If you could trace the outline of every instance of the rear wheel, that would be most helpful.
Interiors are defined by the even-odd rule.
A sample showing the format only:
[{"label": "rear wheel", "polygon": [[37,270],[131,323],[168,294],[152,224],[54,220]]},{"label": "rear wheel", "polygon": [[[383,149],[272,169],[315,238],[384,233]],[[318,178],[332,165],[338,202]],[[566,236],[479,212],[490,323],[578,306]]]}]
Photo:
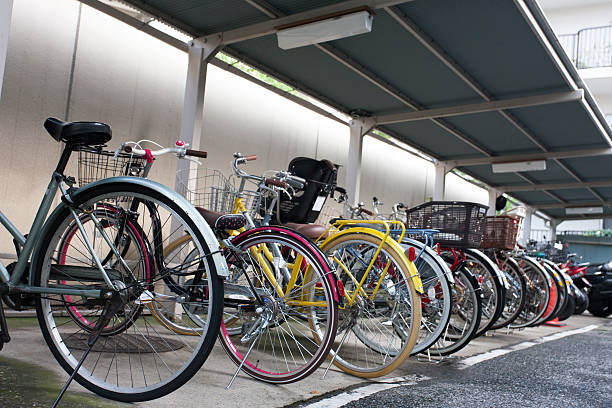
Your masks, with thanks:
[{"label": "rear wheel", "polygon": [[[384,375],[394,370],[409,356],[415,345],[418,338],[421,315],[421,304],[412,279],[412,273],[403,253],[386,243],[381,244],[380,238],[363,233],[347,233],[336,236],[325,242],[321,248],[337,271],[339,279],[343,284],[346,297],[339,311],[339,326],[334,347],[330,353],[336,366],[348,373],[359,377],[370,378]],[[363,280],[363,284],[359,291],[357,283]]]},{"label": "rear wheel", "polygon": [[507,327],[513,329],[527,327],[538,320],[545,312],[549,303],[551,295],[551,291],[550,287],[552,281],[544,269],[535,259],[528,257],[523,257],[518,261],[525,274],[526,281],[527,297],[525,304],[521,312],[515,321]]},{"label": "rear wheel", "polygon": [[[37,314],[43,336],[54,356],[65,370],[71,374],[82,356],[105,306],[109,303],[95,294],[102,292],[119,294],[119,309],[114,313],[75,377],[76,381],[88,389],[107,398],[128,402],[143,401],[161,397],[175,390],[191,378],[201,367],[214,345],[222,314],[223,289],[210,250],[202,233],[181,207],[162,192],[131,183],[113,183],[86,190],[73,196],[77,218],[73,217],[67,206],[62,206],[51,215],[41,234],[41,244],[33,258],[34,285],[57,290],[88,290],[77,295],[42,295],[36,300]],[[189,291],[184,293],[185,300],[197,306],[204,328],[199,336],[183,336],[168,329],[147,313],[143,306],[158,301],[159,295],[172,292],[167,287],[168,278],[181,276],[186,268],[180,264],[170,268],[163,265],[148,270],[144,267],[147,256],[142,252],[145,240],[161,248],[165,237],[171,237],[176,233],[191,235],[198,251],[196,261],[199,282],[207,288],[205,297],[191,296]],[[111,281],[112,287],[105,282],[87,246],[88,239]],[[129,250],[122,251],[123,234],[135,241],[142,232],[142,245],[131,244]],[[152,215],[158,217],[162,230],[152,228]],[[148,204],[148,210],[141,204],[136,210],[130,204],[136,199]],[[74,228],[77,220],[83,220],[83,231]],[[130,223],[139,227],[123,228]],[[149,212],[153,207],[155,214]]]},{"label": "rear wheel", "polygon": [[501,315],[491,328],[493,330],[502,328],[508,326],[517,319],[526,303],[527,295],[526,291],[527,285],[524,273],[516,261],[510,257],[505,257],[500,259],[500,270],[505,274],[508,285],[505,297],[504,308]]}]

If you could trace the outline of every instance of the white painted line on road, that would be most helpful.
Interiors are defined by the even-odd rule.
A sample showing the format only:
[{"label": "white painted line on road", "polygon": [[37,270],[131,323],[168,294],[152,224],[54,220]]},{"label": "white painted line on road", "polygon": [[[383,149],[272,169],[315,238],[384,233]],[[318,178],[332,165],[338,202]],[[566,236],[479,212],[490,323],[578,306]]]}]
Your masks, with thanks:
[{"label": "white painted line on road", "polygon": [[496,349],[464,359],[459,362],[459,369],[465,369],[481,362],[507,354],[514,351],[526,349],[535,345],[559,339],[577,334],[588,332],[598,327],[598,325],[590,325],[582,328],[560,332],[529,341],[524,342],[505,348]]},{"label": "white painted line on road", "polygon": [[405,377],[396,377],[387,379],[383,379],[378,383],[371,384],[327,398],[318,401],[310,404],[303,405],[302,408],[338,408],[349,403],[379,392],[402,386],[410,385],[414,385],[418,382],[428,380],[431,378],[424,376],[407,376]]}]

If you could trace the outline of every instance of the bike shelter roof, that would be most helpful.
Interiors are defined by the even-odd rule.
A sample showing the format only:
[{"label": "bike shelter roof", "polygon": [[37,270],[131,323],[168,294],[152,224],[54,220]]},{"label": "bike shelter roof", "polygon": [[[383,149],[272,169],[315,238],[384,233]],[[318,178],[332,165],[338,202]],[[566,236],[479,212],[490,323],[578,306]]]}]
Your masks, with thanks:
[{"label": "bike shelter roof", "polygon": [[[558,42],[535,0],[420,0],[408,1],[374,0],[367,1],[291,0],[123,0],[131,5],[193,36],[196,44],[220,40],[223,51],[240,59],[343,112],[364,120],[376,128],[428,154],[449,168],[456,168],[484,182],[499,191],[505,191],[553,218],[566,219],[565,207],[604,206],[604,216],[612,216],[612,133],[596,103]],[[365,8],[374,14],[372,32],[320,44],[285,50],[278,47],[275,33],[281,28]],[[546,170],[505,173],[493,173],[491,163],[546,160]],[[100,7],[98,0],[81,0],[87,4]]]}]

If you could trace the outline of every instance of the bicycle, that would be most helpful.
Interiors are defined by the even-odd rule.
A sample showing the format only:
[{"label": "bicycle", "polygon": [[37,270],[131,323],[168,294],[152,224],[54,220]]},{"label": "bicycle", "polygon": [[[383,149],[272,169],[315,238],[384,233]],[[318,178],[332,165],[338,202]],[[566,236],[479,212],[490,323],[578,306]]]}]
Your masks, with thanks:
[{"label": "bicycle", "polygon": [[[28,234],[24,236],[0,211],[0,222],[14,237],[17,261],[7,267],[0,263],[1,292],[19,307],[34,306],[43,336],[54,357],[70,377],[55,402],[56,407],[72,380],[103,397],[126,402],[143,401],[161,397],[179,388],[199,370],[212,349],[221,320],[223,289],[220,278],[227,274],[228,269],[209,228],[197,215],[193,207],[176,193],[159,183],[131,176],[132,167],[118,168],[120,176],[99,180],[75,189],[76,179],[63,174],[72,153],[103,145],[111,139],[110,126],[96,122],[65,122],[49,117],[43,126],[56,141],[64,143],[64,148]],[[149,236],[150,209],[155,209],[158,219],[167,225],[172,224],[191,236],[198,253],[198,266],[206,277],[208,291],[206,299],[197,299],[204,312],[205,330],[196,338],[186,339],[172,332],[167,332],[146,314],[143,304],[153,301],[158,287],[166,284],[163,278],[182,272],[178,269],[167,269],[159,256],[159,243],[163,243],[163,236]],[[1,343],[10,340],[2,306],[0,308]],[[59,189],[62,201],[48,217],[52,202]],[[128,251],[126,243],[139,241],[139,251]],[[175,152],[183,156],[188,153],[184,148]]]},{"label": "bicycle", "polygon": [[[299,197],[295,203],[291,198],[279,203],[273,199],[269,201],[263,223],[275,220],[283,221],[284,225],[304,233],[309,238],[315,240],[337,273],[340,296],[338,333],[343,335],[329,353],[334,364],[346,372],[363,377],[374,377],[386,374],[398,366],[411,351],[418,335],[418,326],[414,323],[420,320],[420,302],[415,302],[417,290],[422,290],[419,277],[411,262],[406,259],[401,248],[389,235],[389,222],[373,221],[338,220],[329,228],[314,224],[304,224],[303,220],[311,217],[307,210],[311,208],[318,212],[317,203],[336,188],[335,183],[331,185],[308,179],[307,174],[298,173],[297,177],[306,178],[306,182],[317,186],[311,202],[306,201],[303,193],[292,195]],[[235,164],[235,172],[243,181],[250,178],[256,180],[261,178],[238,170]],[[290,175],[285,172],[276,172],[286,181],[297,175]],[[303,219],[291,219],[290,214],[295,210],[302,215]],[[386,233],[373,229],[377,225],[386,229]],[[300,158],[308,164],[314,164],[311,159]],[[323,167],[330,166],[330,162],[324,161]]]},{"label": "bicycle", "polygon": [[[241,187],[234,191],[229,181],[219,179],[217,186],[190,180],[196,188],[187,192],[191,200],[204,202],[223,212],[231,211],[235,215],[224,215],[197,207],[205,218],[214,225],[230,269],[230,275],[225,281],[224,319],[219,336],[221,344],[232,361],[242,370],[252,377],[269,383],[283,384],[301,380],[318,368],[327,355],[335,337],[338,319],[337,305],[339,298],[337,283],[334,272],[319,249],[300,233],[283,227],[256,225],[254,217],[259,215],[259,202],[266,195],[273,196],[264,212],[263,224],[267,224],[278,197],[278,189],[286,190],[289,183],[300,187],[305,181],[282,172],[269,177],[260,177],[241,172],[238,166],[257,157],[235,154],[233,167],[236,175],[241,178]],[[183,236],[166,247],[166,256],[187,262],[191,255],[183,247],[189,240]],[[243,222],[231,225],[218,225],[226,217],[239,217]],[[248,180],[257,185],[256,192],[247,192],[244,187]],[[165,324],[179,331],[183,328],[165,318]]]}]

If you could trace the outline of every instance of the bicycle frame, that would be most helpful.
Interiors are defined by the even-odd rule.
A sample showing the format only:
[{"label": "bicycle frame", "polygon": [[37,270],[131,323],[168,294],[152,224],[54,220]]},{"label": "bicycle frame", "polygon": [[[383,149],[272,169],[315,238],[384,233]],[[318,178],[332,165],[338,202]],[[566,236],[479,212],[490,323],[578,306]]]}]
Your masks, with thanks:
[{"label": "bicycle frame", "polygon": [[55,171],[48,185],[31,227],[30,232],[27,238],[12,224],[5,214],[0,211],[0,222],[4,227],[13,237],[17,244],[19,249],[17,251],[18,259],[11,275],[0,260],[0,279],[11,289],[29,293],[70,295],[96,297],[101,297],[101,290],[85,290],[61,288],[50,288],[36,287],[31,285],[33,277],[31,269],[29,275],[28,284],[26,285],[20,283],[23,276],[28,265],[28,261],[36,247],[46,219],[56,194],[61,185],[63,178],[61,174]]},{"label": "bicycle frame", "polygon": [[[356,286],[352,296],[345,291],[344,296],[348,302],[349,306],[352,306],[358,294],[367,295],[363,289],[363,285],[371,271],[383,247],[386,243],[390,245],[392,249],[397,251],[403,254],[403,251],[395,239],[391,238],[391,231],[390,224],[400,225],[402,231],[399,237],[400,242],[405,233],[405,226],[400,221],[366,220],[338,220],[321,236],[325,236],[328,231],[333,230],[335,231],[324,239],[318,238],[317,243],[321,246],[323,246],[332,239],[336,238],[340,235],[351,233],[360,233],[373,236],[381,240],[361,280],[357,281],[347,268],[338,259],[334,258],[337,263],[347,274]],[[407,264],[411,274],[410,278],[414,281],[415,288],[418,293],[423,293],[423,285],[417,270],[412,262],[408,262]],[[390,262],[388,262],[380,276],[372,293],[369,298],[373,300],[386,275]],[[384,233],[374,228],[369,227],[369,225],[382,225],[385,229]],[[350,227],[345,229],[342,227]]]}]

